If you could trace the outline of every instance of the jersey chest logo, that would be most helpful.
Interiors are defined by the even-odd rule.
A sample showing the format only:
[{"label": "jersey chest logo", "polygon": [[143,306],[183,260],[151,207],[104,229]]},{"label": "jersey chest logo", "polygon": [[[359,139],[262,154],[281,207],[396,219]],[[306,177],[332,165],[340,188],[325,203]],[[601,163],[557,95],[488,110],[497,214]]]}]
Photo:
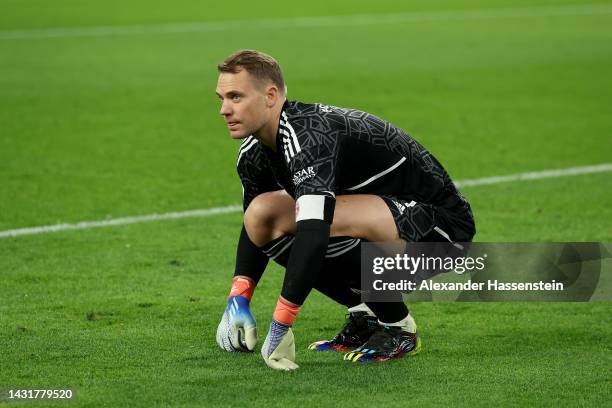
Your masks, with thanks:
[{"label": "jersey chest logo", "polygon": [[313,167],[311,166],[304,169],[299,170],[293,174],[293,181],[294,185],[297,185],[308,179],[309,179],[315,176],[316,174]]}]

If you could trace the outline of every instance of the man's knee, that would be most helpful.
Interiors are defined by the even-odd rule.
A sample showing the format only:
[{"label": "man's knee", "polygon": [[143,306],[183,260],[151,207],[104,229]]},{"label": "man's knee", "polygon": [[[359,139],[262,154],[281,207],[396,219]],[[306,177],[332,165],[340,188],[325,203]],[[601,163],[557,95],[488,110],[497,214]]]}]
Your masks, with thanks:
[{"label": "man's knee", "polygon": [[244,214],[244,224],[248,234],[252,241],[258,246],[262,246],[271,240],[279,236],[293,232],[291,226],[294,222],[294,212],[295,205],[294,200],[285,192],[278,191],[272,192],[262,193],[252,200]]},{"label": "man's knee", "polygon": [[245,226],[255,226],[259,227],[271,224],[273,221],[275,215],[273,210],[273,206],[270,203],[269,193],[263,193],[252,200],[245,212],[244,215]]}]

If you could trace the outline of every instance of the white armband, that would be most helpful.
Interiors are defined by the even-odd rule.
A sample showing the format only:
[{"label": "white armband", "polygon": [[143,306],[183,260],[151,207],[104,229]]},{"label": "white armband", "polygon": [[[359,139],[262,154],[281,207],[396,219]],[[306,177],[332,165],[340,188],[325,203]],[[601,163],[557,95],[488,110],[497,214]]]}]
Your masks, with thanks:
[{"label": "white armband", "polygon": [[313,219],[323,220],[331,224],[335,205],[335,197],[327,195],[303,195],[297,199],[296,206],[296,222]]}]

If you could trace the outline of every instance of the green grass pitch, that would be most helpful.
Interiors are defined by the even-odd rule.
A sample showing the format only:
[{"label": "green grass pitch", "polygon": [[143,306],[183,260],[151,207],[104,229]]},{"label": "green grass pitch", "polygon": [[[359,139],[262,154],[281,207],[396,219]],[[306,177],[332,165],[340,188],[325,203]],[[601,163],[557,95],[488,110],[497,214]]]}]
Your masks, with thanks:
[{"label": "green grass pitch", "polygon": [[[239,204],[242,192],[234,169],[238,144],[231,140],[219,115],[215,93],[216,63],[238,48],[258,48],[275,56],[283,66],[291,99],[354,107],[378,114],[405,129],[433,152],[456,180],[612,162],[612,2],[479,0],[417,2],[389,1],[231,2],[173,1],[90,2],[74,0],[4,0],[0,17],[0,230]],[[310,341],[331,337],[343,322],[345,309],[313,292],[295,325],[299,370],[290,374],[271,371],[257,353],[234,355],[220,351],[213,338],[231,281],[235,244],[241,223],[240,213],[0,239],[0,388],[74,388],[74,406],[508,406],[609,406],[612,402],[611,303],[416,303],[411,306],[425,345],[421,355],[384,364],[343,365],[340,355],[306,351]],[[603,173],[464,188],[477,220],[477,241],[612,241],[612,173]],[[282,269],[271,265],[252,300],[263,342],[282,280]],[[207,29],[162,31],[159,25],[209,21]],[[85,35],[82,27],[106,27],[95,35]],[[369,16],[359,23],[346,17],[354,14]]]}]

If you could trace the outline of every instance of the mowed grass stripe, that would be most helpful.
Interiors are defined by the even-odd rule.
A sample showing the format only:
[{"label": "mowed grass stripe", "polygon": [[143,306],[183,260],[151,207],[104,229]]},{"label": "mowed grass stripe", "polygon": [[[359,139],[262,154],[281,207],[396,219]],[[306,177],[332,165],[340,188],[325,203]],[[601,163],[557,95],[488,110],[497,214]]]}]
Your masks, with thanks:
[{"label": "mowed grass stripe", "polygon": [[186,23],[173,23],[142,25],[131,25],[80,27],[63,27],[44,29],[29,29],[0,31],[0,40],[11,40],[66,37],[94,37],[148,34],[179,33],[210,32],[232,30],[286,29],[312,27],[358,26],[362,25],[412,23],[469,20],[482,20],[504,18],[522,18],[589,15],[603,15],[612,14],[612,5],[606,4],[584,4],[586,5],[542,6],[519,8],[501,8],[491,9],[457,10],[384,14],[371,14],[332,16],[320,16],[276,19],[238,20]]},{"label": "mowed grass stripe", "polygon": [[[97,221],[87,221],[71,224],[58,224],[46,226],[32,227],[0,231],[0,239],[4,238],[64,231],[71,230],[78,230],[140,223],[184,218],[207,217],[214,215],[242,211],[242,205],[236,204],[222,207],[156,214],[133,216]],[[496,176],[473,179],[459,180],[455,184],[461,188],[483,185],[489,185],[517,181],[523,181],[572,176],[605,172],[612,171],[612,163],[603,163],[603,164],[569,168],[520,173],[502,176]]]}]

